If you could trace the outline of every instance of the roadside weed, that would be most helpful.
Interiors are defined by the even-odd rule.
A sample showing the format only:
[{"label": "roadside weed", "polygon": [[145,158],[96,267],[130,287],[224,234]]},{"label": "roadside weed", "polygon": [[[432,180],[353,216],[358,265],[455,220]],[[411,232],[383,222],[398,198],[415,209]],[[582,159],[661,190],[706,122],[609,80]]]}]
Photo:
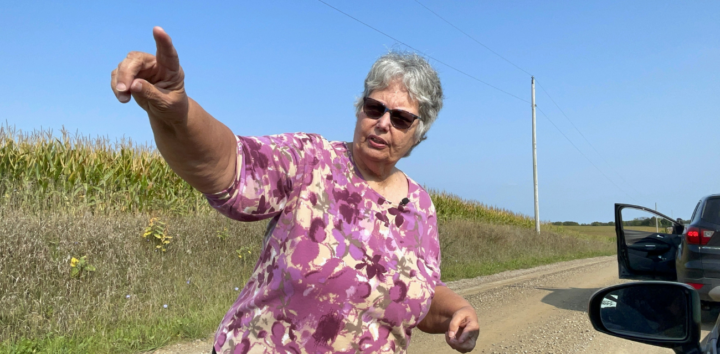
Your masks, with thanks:
[{"label": "roadside weed", "polygon": [[81,278],[87,276],[91,272],[96,272],[96,267],[90,264],[87,259],[87,256],[83,256],[78,259],[74,257],[71,258],[70,264],[71,270],[70,268],[70,273],[71,277],[76,278]]},{"label": "roadside weed", "polygon": [[244,267],[246,266],[249,258],[252,257],[253,252],[252,251],[252,247],[250,246],[244,246],[239,249],[236,250],[237,255],[240,260],[241,258]]},{"label": "roadside weed", "polygon": [[225,227],[220,230],[217,231],[217,236],[221,241],[225,241],[227,239],[228,235],[228,227]]},{"label": "roadside weed", "polygon": [[155,246],[156,250],[161,250],[162,252],[166,252],[166,246],[171,243],[172,236],[166,235],[167,228],[166,224],[157,217],[152,217],[142,236],[142,237],[148,241],[152,240]]}]

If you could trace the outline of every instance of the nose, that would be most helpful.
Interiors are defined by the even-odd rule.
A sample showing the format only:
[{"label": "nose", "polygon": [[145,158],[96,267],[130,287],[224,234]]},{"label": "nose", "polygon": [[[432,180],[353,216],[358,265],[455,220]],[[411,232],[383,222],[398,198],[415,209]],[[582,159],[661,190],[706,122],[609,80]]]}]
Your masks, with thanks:
[{"label": "nose", "polygon": [[390,112],[385,112],[376,122],[375,126],[379,129],[383,131],[389,131],[390,129],[391,124],[390,117]]}]

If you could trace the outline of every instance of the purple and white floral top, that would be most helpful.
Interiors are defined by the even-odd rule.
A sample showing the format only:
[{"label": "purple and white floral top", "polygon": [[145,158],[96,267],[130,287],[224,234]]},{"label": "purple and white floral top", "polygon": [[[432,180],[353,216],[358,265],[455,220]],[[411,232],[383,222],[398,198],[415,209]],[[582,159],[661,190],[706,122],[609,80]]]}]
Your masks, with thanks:
[{"label": "purple and white floral top", "polygon": [[219,193],[206,196],[212,206],[228,217],[242,222],[272,218],[265,236],[262,252],[251,277],[235,302],[224,317],[215,336],[214,348],[219,353],[402,353],[407,350],[412,331],[428,312],[436,285],[444,285],[440,280],[440,253],[435,209],[427,191],[409,178],[408,204],[394,204],[386,200],[368,185],[358,172],[346,143],[330,142],[318,135],[297,133],[258,137],[237,137],[238,154],[235,180],[232,186]]}]

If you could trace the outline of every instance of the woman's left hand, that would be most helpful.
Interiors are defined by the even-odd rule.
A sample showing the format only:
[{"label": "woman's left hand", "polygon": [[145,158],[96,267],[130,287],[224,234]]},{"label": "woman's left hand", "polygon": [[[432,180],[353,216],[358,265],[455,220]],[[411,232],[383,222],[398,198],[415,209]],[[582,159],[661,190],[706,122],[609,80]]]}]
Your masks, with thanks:
[{"label": "woman's left hand", "polygon": [[462,353],[470,352],[474,349],[479,333],[479,325],[476,313],[472,306],[465,306],[456,311],[453,315],[449,324],[446,334],[446,342],[454,349]]}]

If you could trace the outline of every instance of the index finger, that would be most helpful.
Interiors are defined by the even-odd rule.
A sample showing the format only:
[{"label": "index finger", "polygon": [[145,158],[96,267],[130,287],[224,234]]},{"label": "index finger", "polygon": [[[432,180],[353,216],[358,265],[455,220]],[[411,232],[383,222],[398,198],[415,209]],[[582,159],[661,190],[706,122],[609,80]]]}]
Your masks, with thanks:
[{"label": "index finger", "polygon": [[155,56],[158,64],[172,71],[176,71],[180,68],[178,55],[170,37],[161,27],[155,26],[153,29],[153,34],[156,44],[157,51]]}]

